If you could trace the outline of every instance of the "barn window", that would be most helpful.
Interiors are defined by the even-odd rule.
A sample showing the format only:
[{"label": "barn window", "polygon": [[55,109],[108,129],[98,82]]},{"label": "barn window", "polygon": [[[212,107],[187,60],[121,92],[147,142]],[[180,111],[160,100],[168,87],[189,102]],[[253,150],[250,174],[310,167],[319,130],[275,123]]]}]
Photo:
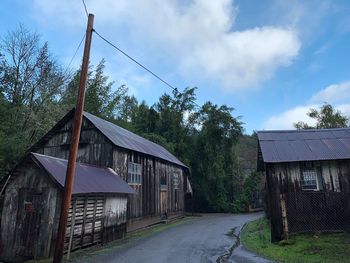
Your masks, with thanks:
[{"label": "barn window", "polygon": [[302,171],[302,189],[305,190],[318,190],[317,173],[316,169],[315,168],[311,162],[307,162],[303,164]]},{"label": "barn window", "polygon": [[173,183],[174,189],[179,189],[180,179],[180,177],[178,173],[174,173],[173,176]]},{"label": "barn window", "polygon": [[167,184],[167,176],[165,172],[163,172],[160,177],[160,181],[161,185],[166,186]]},{"label": "barn window", "polygon": [[128,165],[128,183],[130,184],[137,185],[141,185],[142,177],[141,179],[142,172],[142,168],[141,164],[133,163],[134,162],[129,162]]}]

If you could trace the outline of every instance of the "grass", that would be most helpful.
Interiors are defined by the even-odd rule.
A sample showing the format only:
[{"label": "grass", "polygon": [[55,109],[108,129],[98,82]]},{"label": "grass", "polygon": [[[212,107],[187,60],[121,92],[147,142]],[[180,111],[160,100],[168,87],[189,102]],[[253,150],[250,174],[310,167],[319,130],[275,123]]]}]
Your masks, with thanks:
[{"label": "grass", "polygon": [[302,234],[293,236],[287,241],[282,241],[278,243],[271,243],[270,238],[270,227],[267,219],[263,218],[251,222],[246,225],[242,233],[242,242],[245,247],[261,256],[271,259],[278,262],[295,263],[299,262],[308,263],[325,263],[350,262],[350,234],[341,233],[323,234]]},{"label": "grass", "polygon": [[[151,236],[155,234],[166,230],[173,227],[191,220],[191,217],[187,217],[165,224],[158,224],[144,229],[136,232],[128,233],[127,237],[123,239],[120,239],[101,245],[92,246],[87,248],[77,250],[71,253],[70,260],[66,260],[66,255],[64,255],[64,262],[84,262],[84,259],[90,258],[94,256],[108,254],[112,251],[117,249],[121,249],[131,245],[138,240]],[[48,258],[50,259],[34,260],[28,261],[28,263],[47,263],[52,262],[52,258]]]}]

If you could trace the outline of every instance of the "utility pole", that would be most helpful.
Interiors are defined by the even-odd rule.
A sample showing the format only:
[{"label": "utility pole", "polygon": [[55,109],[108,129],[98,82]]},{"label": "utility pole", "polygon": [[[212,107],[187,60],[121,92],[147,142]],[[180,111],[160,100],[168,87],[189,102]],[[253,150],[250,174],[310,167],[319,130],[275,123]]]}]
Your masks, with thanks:
[{"label": "utility pole", "polygon": [[72,191],[73,187],[76,164],[76,159],[78,150],[80,135],[83,114],[85,91],[87,80],[88,70],[90,51],[91,42],[93,30],[93,25],[94,15],[89,13],[88,18],[84,51],[81,71],[80,78],[78,94],[74,118],[68,163],[65,183],[63,200],[62,201],[60,218],[58,231],[57,233],[53,263],[61,263],[63,258],[65,235],[67,224],[69,208],[70,208]]}]

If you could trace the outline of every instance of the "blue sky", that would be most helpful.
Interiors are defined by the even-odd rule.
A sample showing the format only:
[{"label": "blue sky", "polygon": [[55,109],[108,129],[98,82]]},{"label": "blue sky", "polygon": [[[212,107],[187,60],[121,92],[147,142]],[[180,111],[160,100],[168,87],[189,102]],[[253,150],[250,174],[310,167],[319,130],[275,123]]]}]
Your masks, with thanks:
[{"label": "blue sky", "polygon": [[[236,1],[224,0],[181,1],[139,0],[132,1],[124,0],[86,0],[88,11],[95,14],[95,29],[128,53],[136,58],[178,88],[198,86],[198,104],[209,100],[217,104],[226,104],[236,109],[234,115],[241,115],[247,134],[253,130],[268,129],[290,129],[296,121],[301,120],[312,123],[305,114],[310,107],[319,107],[324,102],[331,103],[344,113],[350,116],[350,1],[310,0],[306,1],[278,0],[259,1],[247,0]],[[6,32],[14,29],[21,23],[31,30],[41,34],[41,41],[48,41],[50,49],[55,57],[66,67],[85,31],[86,17],[81,0],[63,0],[59,1],[41,0],[26,1],[6,0],[1,2],[0,15],[0,35],[4,36]],[[91,62],[96,65],[102,58],[106,59],[106,70],[116,87],[120,84],[126,84],[139,101],[143,100],[152,105],[162,93],[172,90],[116,52],[94,35],[91,54]],[[82,50],[81,48],[71,67],[79,67]]]}]

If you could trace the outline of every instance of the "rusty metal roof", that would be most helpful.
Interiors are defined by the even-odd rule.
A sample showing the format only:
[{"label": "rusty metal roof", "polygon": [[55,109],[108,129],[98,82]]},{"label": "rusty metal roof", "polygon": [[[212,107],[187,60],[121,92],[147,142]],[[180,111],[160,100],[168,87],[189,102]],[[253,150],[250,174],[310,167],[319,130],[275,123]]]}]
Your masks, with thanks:
[{"label": "rusty metal roof", "polygon": [[270,163],[304,161],[327,160],[346,159],[350,159],[350,128],[339,128],[335,129],[322,129],[274,131],[261,131],[257,132],[260,147],[264,163]]},{"label": "rusty metal roof", "polygon": [[[100,193],[110,193],[133,194],[137,194],[125,181],[110,168],[103,168],[87,164],[77,163],[75,177],[74,176],[73,194]],[[31,153],[32,157],[45,169],[60,186],[64,187],[67,165],[68,161],[66,160],[35,153]]]},{"label": "rusty metal roof", "polygon": [[163,147],[144,138],[131,132],[112,123],[102,119],[87,112],[83,112],[84,116],[114,144],[117,146],[127,149],[154,156],[184,167],[187,167],[172,154],[167,150]]}]

